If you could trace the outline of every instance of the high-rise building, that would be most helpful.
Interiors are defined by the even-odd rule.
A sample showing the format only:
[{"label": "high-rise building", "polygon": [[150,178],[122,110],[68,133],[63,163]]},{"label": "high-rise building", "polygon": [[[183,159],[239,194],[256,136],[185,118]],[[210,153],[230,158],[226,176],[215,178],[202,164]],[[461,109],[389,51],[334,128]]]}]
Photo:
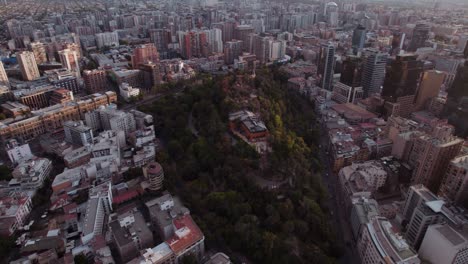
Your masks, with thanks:
[{"label": "high-rise building", "polygon": [[109,32],[99,33],[95,35],[97,47],[100,49],[101,49],[105,47],[118,47],[119,45],[119,38],[117,32],[113,31],[115,32]]},{"label": "high-rise building", "polygon": [[16,139],[12,139],[7,142],[5,149],[12,164],[18,164],[30,159],[34,157],[34,156],[31,151],[29,144],[24,144],[20,145]]},{"label": "high-rise building", "polygon": [[270,39],[268,41],[268,45],[269,55],[268,57],[269,61],[275,61],[281,59],[283,59],[285,54],[287,43],[286,45],[286,41],[280,40],[276,40]]},{"label": "high-rise building", "polygon": [[450,201],[453,201],[456,205],[463,206],[468,208],[468,155],[464,155],[455,158],[451,160],[445,174],[441,187],[439,188],[438,195]]},{"label": "high-rise building", "polygon": [[416,51],[418,48],[425,47],[425,43],[428,39],[429,38],[430,26],[427,24],[421,23],[417,23],[413,31],[413,34],[408,49],[410,51]]},{"label": "high-rise building", "polygon": [[164,28],[162,29],[153,29],[149,30],[150,38],[151,42],[155,44],[156,47],[159,52],[163,52],[168,50],[168,45],[171,41],[171,33],[169,29]]},{"label": "high-rise building", "polygon": [[88,145],[93,143],[93,132],[91,128],[83,124],[83,121],[67,121],[63,123],[65,137],[65,141],[72,144],[81,145],[83,146]]},{"label": "high-rise building", "polygon": [[86,89],[89,93],[94,93],[100,91],[107,90],[107,85],[108,85],[107,81],[106,72],[105,70],[97,69],[91,70],[93,71],[87,70],[83,71],[83,77]]},{"label": "high-rise building", "polygon": [[3,85],[9,87],[9,81],[8,77],[4,68],[3,62],[1,60],[0,63],[0,85]]},{"label": "high-rise building", "polygon": [[143,76],[144,82],[144,88],[149,89],[153,88],[156,85],[161,83],[162,79],[160,71],[160,65],[152,62],[151,62],[144,64],[140,65],[140,69]]},{"label": "high-rise building", "polygon": [[226,64],[231,65],[235,62],[233,61],[238,58],[242,53],[242,41],[238,40],[235,40],[231,41],[227,41],[224,45],[224,60]]},{"label": "high-rise building", "polygon": [[234,33],[234,37],[235,39],[243,41],[243,51],[247,51],[248,52],[250,48],[249,44],[250,34],[253,34],[254,32],[254,28],[250,25],[239,25],[235,28]]},{"label": "high-rise building", "polygon": [[39,70],[35,59],[34,53],[28,51],[24,51],[17,54],[18,64],[19,64],[23,79],[27,81],[31,81],[39,78],[40,76]]},{"label": "high-rise building", "polygon": [[405,37],[406,37],[405,33],[399,32],[400,31],[396,31],[393,33],[392,44],[392,48],[391,53],[392,55],[396,55],[399,54],[400,50],[402,50],[404,42],[405,42]]},{"label": "high-rise building", "polygon": [[158,63],[159,61],[159,54],[155,45],[153,44],[144,44],[135,48],[133,52],[132,58],[132,68],[137,69],[140,65],[145,64],[150,62],[154,63]]},{"label": "high-rise building", "polygon": [[416,111],[423,110],[430,99],[437,97],[445,80],[446,75],[445,72],[434,70],[429,70],[424,72],[421,83],[417,92],[415,102],[415,106],[414,110]]},{"label": "high-rise building", "polygon": [[187,32],[179,32],[179,41],[181,54],[183,58],[189,59],[195,57],[208,57],[210,49],[206,33],[205,31],[189,31]]},{"label": "high-rise building", "polygon": [[417,60],[417,55],[411,54],[405,54],[403,55],[397,55],[395,60],[393,60],[389,66],[387,66],[385,78],[382,91],[382,96],[386,101],[385,106],[386,114],[387,116],[394,115],[398,115],[404,117],[408,117],[413,110],[416,92],[420,82],[424,63],[421,61]]},{"label": "high-rise building", "polygon": [[64,68],[74,72],[79,75],[80,74],[79,57],[79,56],[76,51],[69,49],[65,49],[58,52],[60,59],[61,64]]},{"label": "high-rise building", "polygon": [[318,73],[320,77],[320,84],[321,88],[331,91],[332,89],[334,71],[335,63],[335,48],[333,44],[330,43],[326,44],[321,44],[320,49],[318,60]]},{"label": "high-rise building", "polygon": [[356,54],[356,53],[364,48],[364,46],[366,38],[366,29],[364,26],[360,25],[358,25],[354,30],[353,32],[352,43],[353,52]]},{"label": "high-rise building", "polygon": [[346,85],[353,87],[357,87],[361,86],[361,80],[363,73],[363,62],[361,57],[360,57],[352,55],[346,57],[344,61],[342,63],[342,67],[340,79],[340,82]]},{"label": "high-rise building", "polygon": [[364,92],[364,96],[365,98],[369,97],[374,94],[380,94],[381,87],[384,82],[387,59],[388,55],[377,50],[371,49],[366,49],[363,53],[363,72],[361,82]]},{"label": "high-rise building", "polygon": [[258,61],[262,64],[268,62],[269,56],[270,51],[269,50],[270,47],[268,42],[270,38],[266,37],[263,37],[257,34],[251,34],[249,39],[250,53],[255,54]]},{"label": "high-rise building", "polygon": [[164,176],[164,172],[162,167],[159,163],[155,162],[150,162],[148,165],[143,168],[143,172],[144,176],[148,179],[149,183],[149,189],[152,191],[157,191],[161,189],[162,189],[163,185]]},{"label": "high-rise building", "polygon": [[459,154],[464,141],[460,138],[450,136],[437,138],[427,135],[423,135],[415,139],[412,151],[410,155],[410,159],[415,161],[413,174],[411,180],[413,184],[423,184],[430,190],[435,193],[437,193],[450,161]]},{"label": "high-rise building", "polygon": [[47,55],[46,51],[45,46],[42,42],[34,42],[30,43],[30,49],[34,54],[36,61],[37,64],[41,64],[47,62]]}]

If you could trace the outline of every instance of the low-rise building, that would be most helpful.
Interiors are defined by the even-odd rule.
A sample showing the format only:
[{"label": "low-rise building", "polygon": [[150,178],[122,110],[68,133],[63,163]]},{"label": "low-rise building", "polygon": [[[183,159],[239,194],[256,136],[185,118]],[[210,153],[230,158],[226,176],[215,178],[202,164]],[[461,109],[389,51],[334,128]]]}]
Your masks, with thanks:
[{"label": "low-rise building", "polygon": [[127,262],[138,256],[139,251],[153,246],[153,236],[146,223],[141,213],[137,211],[130,211],[114,217],[109,224],[109,227],[112,234],[112,239],[120,258],[122,262]]},{"label": "low-rise building", "polygon": [[7,142],[6,146],[6,150],[9,158],[13,165],[14,164],[18,164],[22,162],[30,159],[34,157],[28,143],[20,145],[16,139],[12,139]]},{"label": "low-rise building", "polygon": [[15,193],[10,196],[5,196],[0,198],[0,235],[5,236],[9,236],[13,235],[16,230],[24,225],[27,218],[32,209],[32,201],[30,197],[21,193]]},{"label": "low-rise building", "polygon": [[20,185],[21,189],[28,190],[36,190],[42,187],[44,180],[49,177],[50,173],[52,169],[52,163],[49,159],[45,158],[39,158],[35,157],[21,163],[16,167],[12,173],[13,177],[10,181],[9,185]]},{"label": "low-rise building", "polygon": [[249,111],[244,110],[236,112],[229,114],[229,126],[232,133],[239,137],[244,141],[255,148],[256,151],[260,153],[264,153],[268,151],[268,137],[269,135],[268,130],[262,120],[256,115]]},{"label": "low-rise building", "polygon": [[133,98],[137,98],[140,94],[140,90],[141,89],[130,86],[128,83],[123,83],[119,86],[120,92],[120,94],[125,101],[129,101]]}]

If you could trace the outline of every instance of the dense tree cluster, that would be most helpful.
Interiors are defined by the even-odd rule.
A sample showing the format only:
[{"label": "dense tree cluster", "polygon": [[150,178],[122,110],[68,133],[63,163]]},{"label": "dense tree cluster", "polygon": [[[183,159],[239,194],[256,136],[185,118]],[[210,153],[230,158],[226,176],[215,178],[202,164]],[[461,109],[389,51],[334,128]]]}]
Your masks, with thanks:
[{"label": "dense tree cluster", "polygon": [[[332,263],[341,252],[336,245],[334,235],[327,221],[324,204],[326,194],[316,173],[321,169],[314,153],[316,149],[317,132],[314,128],[315,120],[312,106],[306,100],[287,90],[284,83],[284,76],[267,69],[260,72],[255,80],[248,81],[258,95],[250,108],[260,113],[271,133],[272,153],[268,155],[266,165],[260,167],[261,159],[254,149],[240,140],[232,141],[228,131],[228,113],[236,109],[226,89],[226,80],[235,76],[225,76],[218,79],[204,78],[203,82],[188,86],[185,92],[176,96],[168,96],[151,106],[141,107],[143,111],[153,113],[157,132],[168,150],[158,154],[158,161],[162,163],[165,171],[167,188],[182,198],[205,235],[207,246],[224,251],[235,259],[245,256],[257,263]],[[273,192],[259,188],[254,179],[259,175],[288,179],[289,185]],[[191,131],[189,122],[197,132]]]}]

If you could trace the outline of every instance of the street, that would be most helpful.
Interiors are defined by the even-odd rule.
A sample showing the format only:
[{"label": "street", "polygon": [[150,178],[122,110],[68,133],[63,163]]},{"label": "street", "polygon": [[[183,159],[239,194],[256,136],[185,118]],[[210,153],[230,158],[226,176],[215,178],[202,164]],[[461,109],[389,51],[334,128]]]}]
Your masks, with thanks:
[{"label": "street", "polygon": [[333,173],[325,144],[328,141],[322,127],[321,137],[320,141],[322,144],[320,150],[320,157],[323,166],[322,177],[323,183],[327,188],[330,198],[327,205],[330,210],[330,220],[332,221],[331,225],[336,227],[335,231],[337,235],[337,239],[343,241],[344,246],[344,253],[341,259],[339,259],[339,263],[346,264],[358,264],[360,263],[351,231],[350,226],[347,221],[349,220],[349,215],[345,215],[343,207],[344,202],[341,196],[338,192],[338,176]]}]

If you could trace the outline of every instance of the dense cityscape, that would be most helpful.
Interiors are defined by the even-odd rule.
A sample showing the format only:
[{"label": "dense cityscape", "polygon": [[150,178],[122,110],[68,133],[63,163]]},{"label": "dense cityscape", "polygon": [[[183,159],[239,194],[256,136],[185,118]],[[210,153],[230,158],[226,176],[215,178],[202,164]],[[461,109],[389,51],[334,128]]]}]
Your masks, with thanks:
[{"label": "dense cityscape", "polygon": [[468,2],[464,0],[428,0],[406,1],[348,0],[327,1],[231,0],[2,0],[0,4],[0,153],[0,263],[27,264],[65,263],[130,264],[334,263],[347,264],[468,264],[468,39]]}]

